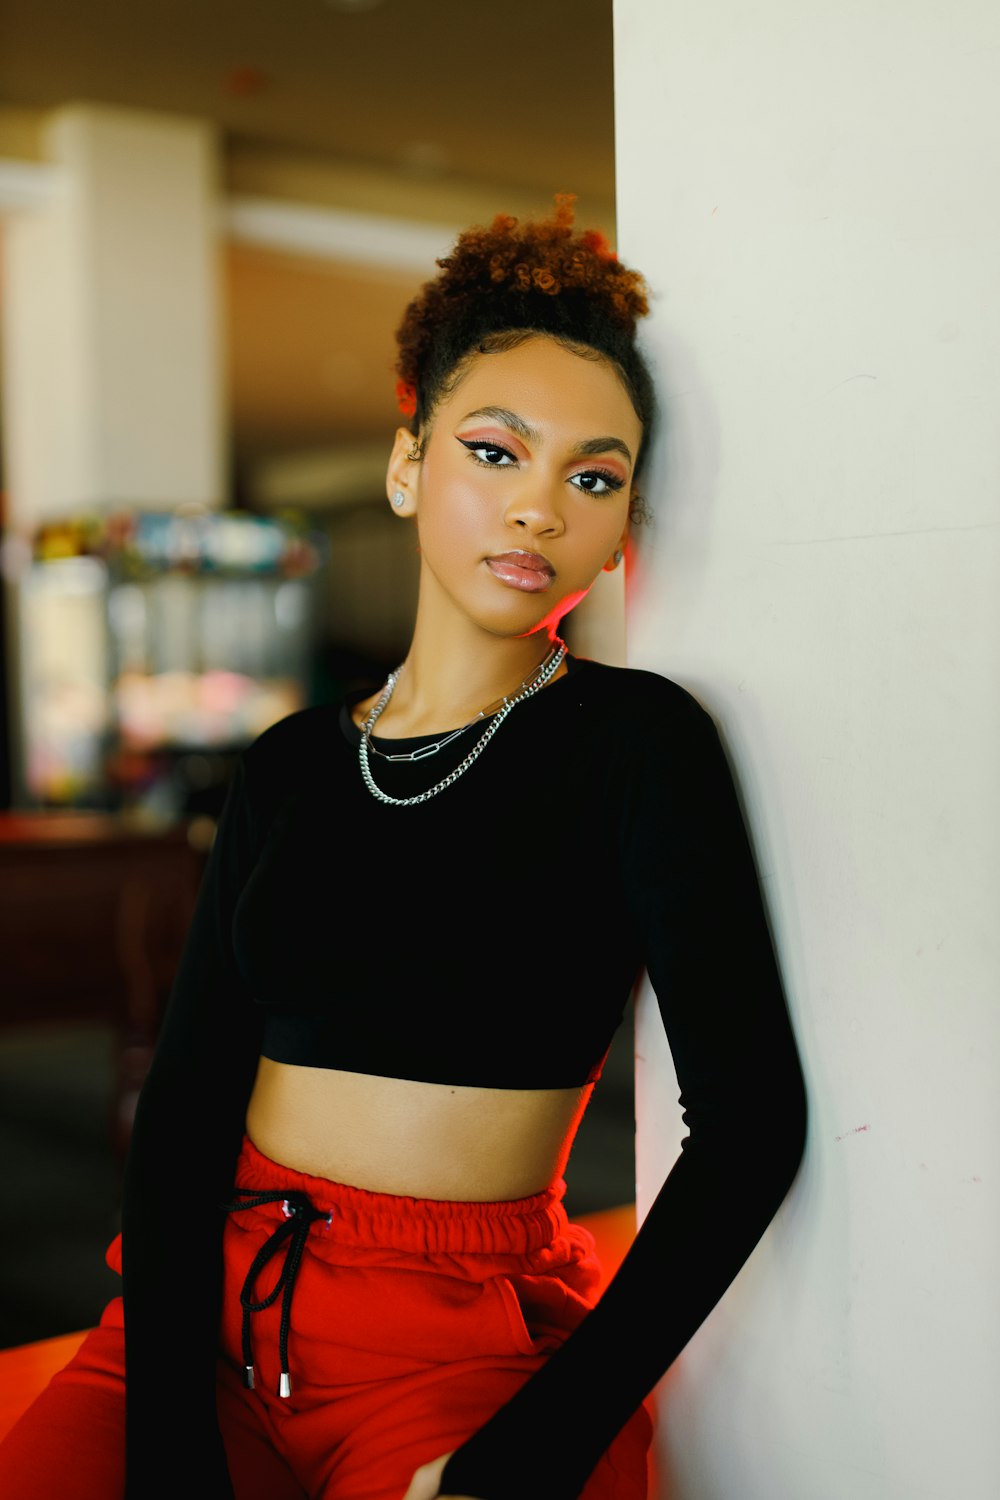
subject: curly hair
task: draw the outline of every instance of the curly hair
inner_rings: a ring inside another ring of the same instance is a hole
[[[437,261],[441,273],[425,283],[407,307],[395,335],[398,346],[396,395],[401,410],[416,437],[426,428],[439,401],[455,387],[470,356],[504,350],[539,332],[552,336],[578,354],[606,358],[615,366],[643,426],[643,451],[646,447],[655,409],[652,377],[636,345],[637,322],[649,312],[649,292],[641,273],[622,264],[598,230],[574,231],[575,194],[556,194],[554,214],[548,219],[524,222],[502,212],[487,226],[473,226],[460,234],[451,253]]]

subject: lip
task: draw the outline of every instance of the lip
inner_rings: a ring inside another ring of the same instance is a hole
[[[527,592],[541,592],[548,588],[555,575],[555,570],[543,555],[525,550],[518,549],[486,557],[485,561],[492,574],[500,581],[508,586]]]

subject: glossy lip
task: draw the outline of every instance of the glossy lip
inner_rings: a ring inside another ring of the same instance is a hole
[[[497,579],[507,585],[528,592],[539,592],[547,589],[555,574],[555,569],[543,555],[521,549],[516,549],[485,557],[486,565]]]

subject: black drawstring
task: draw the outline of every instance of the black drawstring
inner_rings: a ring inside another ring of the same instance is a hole
[[[242,1345],[247,1388],[254,1389],[254,1369],[251,1338],[251,1314],[269,1308],[283,1291],[279,1339],[281,1370],[278,1395],[287,1398],[291,1393],[288,1352],[291,1300],[310,1225],[320,1219],[330,1224],[332,1216],[314,1208],[305,1192],[280,1190],[261,1192],[236,1188],[235,1195],[245,1201],[222,1205],[225,1212],[232,1212],[280,1201],[286,1218],[261,1246],[248,1271],[240,1295],[242,1310]],[[257,1275],[286,1242],[289,1242],[281,1274],[271,1293],[261,1301],[252,1300]]]

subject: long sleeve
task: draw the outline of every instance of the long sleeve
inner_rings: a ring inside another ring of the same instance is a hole
[[[627,1254],[596,1307],[542,1369],[450,1459],[442,1478],[441,1494],[466,1494],[488,1500],[568,1500],[577,1496],[612,1439],[659,1380],[731,1284],[775,1214],[797,1172],[806,1136],[806,1090],[760,894],[758,878],[735,788],[714,723],[693,698],[686,696],[667,713],[640,715],[631,724],[617,775],[624,779],[619,848],[634,934],[655,993],[675,1066],[687,1135]]]
[[[232,1493],[216,1419],[215,1376],[222,1275],[222,1205],[230,1194],[259,1047],[259,1023],[232,949],[232,914],[253,858],[255,835],[244,756],[234,771],[206,865],[152,1064],[140,1094],[125,1171],[122,1238],[126,1345],[127,1500],[151,1500],[183,1493],[191,1487],[190,1455],[198,1452],[198,1492],[224,1500]]]

